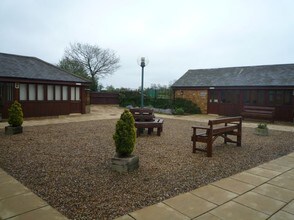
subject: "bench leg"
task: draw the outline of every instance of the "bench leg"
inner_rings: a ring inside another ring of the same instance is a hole
[[[151,135],[152,131],[153,133],[153,128],[148,128],[148,135]]]
[[[241,146],[241,135],[237,135],[237,146]]]
[[[207,144],[207,157],[212,157],[212,140],[209,140]]]
[[[163,127],[158,127],[157,134],[159,136],[160,136],[162,131],[163,131]]]
[[[193,142],[192,153],[196,153],[196,141],[194,139]]]

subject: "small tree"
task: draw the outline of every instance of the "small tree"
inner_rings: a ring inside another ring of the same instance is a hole
[[[14,101],[14,102],[10,107],[8,110],[9,117],[8,118],[8,122],[10,126],[14,127],[21,126],[23,122],[23,113],[21,105],[18,101]]]
[[[115,134],[113,136],[114,142],[115,140],[116,150],[117,154],[121,157],[126,157],[130,155],[133,151],[135,147],[136,133],[134,119],[130,111],[129,110],[125,110],[121,115],[120,119],[117,121]]]

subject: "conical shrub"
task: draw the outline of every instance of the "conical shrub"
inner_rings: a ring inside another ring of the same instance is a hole
[[[134,118],[129,110],[125,110],[121,115],[120,119],[117,121],[116,126],[115,134],[113,136],[114,142],[115,140],[116,151],[118,155],[118,156],[125,157],[131,155],[135,147],[136,133]]]
[[[9,125],[13,127],[21,126],[23,122],[23,113],[21,105],[18,101],[14,101],[14,102],[10,107],[8,110],[8,116],[9,114],[8,121]]]

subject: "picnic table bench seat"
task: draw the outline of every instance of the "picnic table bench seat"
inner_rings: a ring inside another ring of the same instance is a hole
[[[146,108],[132,108],[134,109],[130,109],[130,111],[132,114],[134,118],[135,122],[135,126],[137,130],[137,137],[142,133],[145,128],[148,129],[148,134],[150,135],[153,131],[155,127],[157,130],[157,135],[160,136],[162,131],[163,131],[163,124],[164,120],[163,119],[155,118],[154,112],[152,109]]]
[[[236,146],[241,146],[242,128],[242,119],[241,115],[236,117],[229,117],[211,120],[208,121],[208,126],[192,126],[193,132],[191,139],[193,143],[192,153],[196,153],[196,150],[207,152],[207,156],[210,157],[212,156],[212,145],[214,141],[215,141],[217,137],[221,137],[224,139],[224,143],[235,143],[238,145]],[[197,149],[196,142],[199,142],[206,143],[206,149],[198,148]],[[235,141],[228,137],[228,135],[235,136],[237,140]]]

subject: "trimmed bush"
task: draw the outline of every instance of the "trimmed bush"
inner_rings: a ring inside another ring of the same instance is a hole
[[[201,113],[200,108],[195,104],[191,101],[189,100],[177,98],[177,100],[176,98],[173,104],[174,109],[181,108],[183,109],[185,113],[193,114],[197,114]]]
[[[183,108],[176,108],[174,114],[177,115],[184,115],[184,111]]]
[[[135,125],[133,116],[129,110],[125,110],[121,115],[120,119],[117,121],[115,134],[113,136],[114,142],[115,140],[116,151],[119,157],[126,157],[130,155],[133,151],[135,147],[136,133]]]
[[[14,102],[10,107],[8,110],[8,116],[9,114],[8,121],[9,125],[13,127],[21,126],[23,122],[23,113],[21,105],[18,101],[14,101]]]

